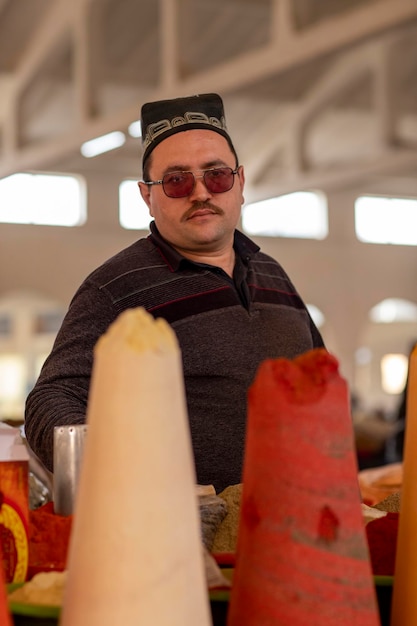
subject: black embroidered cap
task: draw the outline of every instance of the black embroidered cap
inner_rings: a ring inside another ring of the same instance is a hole
[[[144,163],[154,148],[165,139],[174,134],[183,131],[194,129],[209,129],[219,133],[226,138],[234,154],[236,155],[233,145],[227,130],[222,99],[218,94],[211,93],[146,103],[142,106],[141,113],[143,156],[142,161]]]

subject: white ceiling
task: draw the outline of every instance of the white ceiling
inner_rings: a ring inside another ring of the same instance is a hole
[[[417,167],[417,0],[70,0],[0,0],[0,177],[24,170],[120,172],[124,176],[140,176],[140,140],[130,138],[122,148],[93,159],[83,159],[78,150],[83,141],[113,130],[125,130],[138,116],[143,101],[217,90],[224,98],[228,124],[246,174],[253,199],[302,188],[347,186],[371,178],[402,175],[414,178]]]

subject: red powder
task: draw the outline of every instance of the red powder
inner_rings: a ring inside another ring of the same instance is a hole
[[[329,543],[337,539],[338,531],[340,524],[339,520],[330,507],[324,506],[321,511],[318,528],[318,534],[320,538]]]
[[[373,520],[366,525],[366,531],[373,574],[378,575],[390,576],[394,575],[396,550],[398,529],[399,513],[388,512],[386,516]]]
[[[32,577],[37,571],[48,569],[61,570],[65,569],[72,521],[72,516],[62,516],[54,514],[53,503],[50,502],[35,510],[29,512],[29,566],[28,579]]]

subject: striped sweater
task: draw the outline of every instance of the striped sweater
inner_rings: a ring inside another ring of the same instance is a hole
[[[292,358],[314,347],[323,347],[323,341],[302,300],[282,267],[239,231],[235,232],[236,263],[233,279],[218,267],[191,262],[183,257],[164,240],[152,222],[151,234],[118,253],[89,275],[74,295],[52,350],[26,403],[25,430],[28,443],[47,468],[52,470],[53,456],[53,428],[58,425],[82,423],[85,419],[94,345],[99,337],[124,309],[142,306],[156,317],[164,317],[175,330],[182,353],[184,378],[197,481],[201,484],[213,484],[218,492],[227,486],[241,482],[245,432],[247,392],[260,362],[268,358]]]

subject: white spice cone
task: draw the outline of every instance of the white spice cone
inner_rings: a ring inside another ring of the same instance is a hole
[[[64,626],[150,626],[209,626],[211,620],[204,566],[197,499],[195,493],[195,475],[183,384],[181,357],[174,332],[163,319],[155,320],[142,309],[131,309],[121,314],[96,346],[87,417],[88,426],[69,553],[68,576],[60,624]]]

